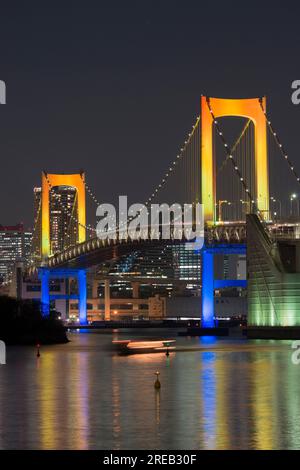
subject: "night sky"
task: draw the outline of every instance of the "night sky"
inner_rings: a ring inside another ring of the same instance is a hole
[[[1,204],[0,224],[10,224],[22,221],[31,226],[33,218],[33,186],[40,184],[42,169],[52,172],[76,172],[83,167],[88,180],[102,202],[113,202],[116,195],[126,194],[137,202],[144,202],[176,154],[199,112],[200,94],[233,98],[267,95],[269,113],[300,173],[300,107],[291,103],[291,82],[300,78],[300,7],[296,2],[170,1],[128,0],[110,2],[58,2],[29,2],[1,4],[0,31],[0,78],[7,84],[7,105],[0,106]]]

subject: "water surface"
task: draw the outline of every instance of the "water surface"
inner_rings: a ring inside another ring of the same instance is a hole
[[[175,337],[179,346],[203,346],[203,351],[174,353],[168,358],[163,354],[152,354],[129,356],[118,356],[110,350],[112,335],[96,332],[70,334],[70,344],[43,347],[40,359],[36,358],[34,347],[12,347],[8,349],[7,364],[0,367],[0,449],[9,449],[295,449],[300,448],[300,367],[291,363],[291,341],[251,341],[234,339],[200,338],[177,338],[176,333],[147,331],[122,332],[118,339],[157,335]],[[156,370],[160,371],[161,390],[157,392],[154,388]]]

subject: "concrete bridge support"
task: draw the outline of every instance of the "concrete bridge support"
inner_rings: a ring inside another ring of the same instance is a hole
[[[275,242],[270,237],[268,233],[256,215],[251,214],[247,216],[247,261],[248,283],[248,325],[251,327],[281,328],[286,327],[300,327],[300,239],[280,239]]]

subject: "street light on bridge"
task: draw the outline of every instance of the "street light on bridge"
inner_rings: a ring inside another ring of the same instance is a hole
[[[270,198],[271,202],[273,202],[275,206],[276,202],[279,206],[279,218],[281,218],[282,213],[282,209],[281,202],[282,201],[278,200],[272,196]],[[272,215],[277,216],[277,211],[272,213],[274,214]]]
[[[290,199],[290,214],[292,217],[293,213],[293,201],[296,200],[297,204],[297,214],[299,217],[299,201],[298,197],[296,193],[292,193],[294,194],[291,194]]]

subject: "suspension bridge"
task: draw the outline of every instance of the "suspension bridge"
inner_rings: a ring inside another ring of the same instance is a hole
[[[213,98],[202,96],[199,114],[178,153],[146,201],[145,205],[168,203],[203,204],[205,227],[205,241],[202,250],[202,327],[214,327],[214,289],[230,286],[245,287],[248,281],[248,324],[260,326],[291,326],[300,325],[300,280],[297,264],[297,219],[299,215],[299,205],[296,194],[287,197],[285,188],[297,188],[300,182],[296,169],[268,116],[265,98],[237,99]],[[136,249],[142,250],[156,244],[187,243],[183,235],[181,240],[174,236],[174,226],[169,240],[123,237],[119,225],[115,239],[101,239],[97,237],[95,225],[86,223],[86,194],[97,207],[101,201],[88,184],[84,172],[69,175],[42,173],[42,193],[34,224],[33,245],[38,241],[39,252],[33,253],[29,269],[30,275],[37,271],[41,282],[41,301],[44,315],[48,315],[50,302],[49,282],[51,278],[78,278],[79,319],[82,325],[87,324],[86,299],[86,270],[102,262],[118,258]],[[222,280],[214,278],[214,255],[219,254],[246,254],[248,258],[248,280]],[[57,201],[69,222],[65,232],[63,250],[52,250],[50,219],[50,197],[57,197]],[[76,196],[71,207],[64,206],[54,190],[58,185],[76,188]],[[285,263],[287,253],[294,265],[293,269]]]

